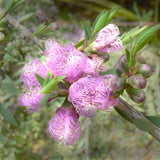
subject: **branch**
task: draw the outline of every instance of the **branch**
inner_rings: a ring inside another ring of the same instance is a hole
[[[8,14],[2,19],[9,21],[10,25],[11,24],[16,28],[20,30],[21,30],[21,36],[29,37],[32,33],[28,28],[20,24],[15,18]],[[44,41],[40,39],[35,36],[35,37],[32,38],[33,41],[42,48],[42,47],[44,43]],[[3,9],[0,8],[0,14],[2,14],[3,13]]]
[[[154,138],[160,142],[160,128],[159,128],[153,123],[149,120],[140,112],[135,109],[122,99],[120,97],[120,101],[117,107],[118,108],[124,112],[132,119],[138,118],[146,120],[150,122],[155,128],[155,130],[151,132],[148,133],[151,134]]]

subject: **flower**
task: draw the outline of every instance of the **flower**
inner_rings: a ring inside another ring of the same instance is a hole
[[[91,54],[89,59],[88,57],[87,59],[87,63],[85,68],[84,66],[84,71],[86,75],[90,75],[94,77],[95,77],[99,76],[99,72],[102,71],[102,72],[107,71],[107,67],[105,66],[103,58],[98,56],[99,55],[93,54]]]
[[[35,59],[33,59],[33,60],[29,62],[29,63],[25,65],[21,74],[21,79],[24,84],[25,88],[30,87],[28,88],[32,88],[34,86],[38,86],[40,85],[36,77],[36,73],[37,74],[44,78],[47,76],[47,71],[48,73],[46,66],[45,68],[44,64]]]
[[[120,50],[122,47],[122,43],[119,37],[120,32],[119,31],[118,27],[116,25],[112,24],[109,24],[103,28],[99,33],[97,37],[93,43],[93,48],[94,50],[98,50],[99,53],[114,52]]]
[[[81,132],[81,128],[79,120],[78,122],[79,117],[78,113],[73,109],[71,105],[70,105],[66,108],[63,106],[57,109],[56,113],[50,121],[48,127],[49,132],[51,136],[53,136],[56,141],[58,142],[62,142],[67,145],[72,145],[80,138],[82,130]]]
[[[80,79],[72,84],[69,89],[69,95],[68,99],[74,106],[79,114],[87,117],[91,117],[95,116],[97,109],[103,110],[107,110],[114,106],[119,102],[118,99],[119,98],[115,99],[111,97],[110,96],[111,90],[110,86],[112,77],[115,77],[112,75],[105,75],[107,76],[103,76],[95,78],[85,77]]]
[[[48,42],[47,40],[46,45],[46,49],[45,53],[47,56],[46,62],[46,66],[57,76],[67,75],[66,76],[66,80],[67,80],[71,83],[72,83],[83,76],[84,72],[84,66],[86,65],[87,61],[87,57],[81,52],[76,49],[72,44],[68,44],[63,46],[54,41]]]
[[[38,111],[40,107],[40,102],[43,96],[43,94],[41,94],[41,91],[42,87],[40,86],[35,86],[37,87],[29,88],[28,89],[25,93],[21,94],[18,98],[18,103],[23,106],[24,106],[28,107],[25,109],[30,113],[32,113]]]

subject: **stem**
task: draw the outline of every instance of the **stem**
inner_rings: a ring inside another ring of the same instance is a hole
[[[158,128],[155,124],[150,121],[140,112],[135,109],[127,103],[127,102],[120,98],[120,99],[119,103],[117,107],[120,109],[132,119],[138,118],[146,120],[150,122],[155,128],[155,130],[151,132],[148,133],[151,134],[154,138],[160,142],[160,128]]]
[[[85,159],[88,160],[89,160],[89,120],[87,117],[86,122],[86,128],[85,141]]]

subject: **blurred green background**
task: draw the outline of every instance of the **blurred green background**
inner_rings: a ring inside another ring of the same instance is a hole
[[[147,133],[141,131],[131,124],[120,117],[115,111],[109,112],[99,111],[96,117],[89,119],[80,117],[83,133],[79,141],[72,146],[65,146],[54,141],[52,137],[48,136],[47,129],[48,122],[53,116],[56,109],[62,104],[63,99],[57,99],[46,106],[41,108],[39,113],[29,114],[25,111],[25,107],[17,105],[17,99],[18,95],[8,93],[2,86],[0,89],[0,101],[13,115],[18,123],[17,127],[9,123],[0,116],[0,130],[7,142],[0,143],[0,160],[90,160],[160,160],[160,144]],[[22,0],[20,4],[12,8],[8,13],[13,17],[22,25],[28,28],[33,32],[41,22],[49,26],[45,31],[38,35],[39,39],[44,40],[51,38],[62,43],[76,42],[83,35],[82,28],[83,20],[86,19],[91,25],[100,11],[112,9],[121,5],[122,7],[112,22],[120,27],[121,35],[126,31],[136,26],[140,26],[159,23],[159,15],[160,0],[147,0],[143,1],[137,0],[121,0],[123,1],[114,0],[110,1],[106,0],[54,0]],[[22,36],[19,28],[5,20],[1,23],[4,29],[2,32],[5,36],[5,40],[2,44],[0,41],[0,59],[8,54],[5,58],[3,69],[7,76],[11,78],[14,84],[18,89],[22,89],[22,84],[20,80],[20,75],[21,69],[28,60],[29,55],[41,60],[44,48],[40,48],[33,42]],[[146,99],[144,103],[139,105],[132,102],[124,93],[124,98],[133,106],[138,110],[148,115],[160,115],[160,39],[159,33],[152,38],[152,42],[145,47],[137,57],[141,62],[150,64],[153,69],[153,74],[148,80],[147,88],[145,89]],[[110,70],[119,58],[123,51],[111,54],[111,60],[106,64]],[[22,52],[19,57],[15,52],[16,39],[21,41],[19,47]],[[8,0],[0,0],[0,8],[4,8]],[[124,46],[125,49],[130,46]]]

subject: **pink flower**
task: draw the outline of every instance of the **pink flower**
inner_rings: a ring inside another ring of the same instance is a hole
[[[85,66],[87,61],[87,57],[81,52],[77,50],[74,46],[70,44],[62,46],[58,45],[58,47],[55,41],[55,46],[51,45],[50,44],[49,46],[47,41],[45,54],[46,52],[47,54],[46,66],[57,76],[67,75],[66,76],[66,80],[67,80],[71,83],[72,83],[78,79],[81,78],[84,73],[84,66]]]
[[[111,79],[115,76],[111,75],[101,76],[103,77],[94,78],[84,77],[73,83],[69,89],[69,95],[68,100],[73,104],[77,111],[79,113],[84,116],[88,117],[92,117],[95,116],[97,109],[103,110],[107,110],[114,106],[118,103],[118,99],[114,99],[110,97],[111,89],[110,87],[111,83]]]
[[[35,59],[34,59],[24,66],[23,71],[21,75],[21,79],[24,84],[25,88],[30,87],[28,88],[32,88],[34,86],[38,86],[40,85],[37,79],[35,74],[37,74],[44,78],[47,76],[47,71],[48,73],[46,66],[45,68],[44,64]]]
[[[73,109],[71,105],[70,104],[67,108],[63,107],[63,106],[57,109],[55,116],[50,120],[48,128],[50,134],[54,137],[55,141],[60,142],[62,142],[67,145],[72,145],[80,138],[82,130],[81,132],[81,128],[79,120],[78,122],[79,116],[75,110]]]
[[[18,103],[23,106],[24,106],[28,107],[25,109],[30,113],[32,113],[38,111],[40,107],[40,102],[43,96],[41,93],[41,91],[42,87],[40,86],[38,86],[34,88],[29,88],[25,93],[20,95],[18,98]]]
[[[86,75],[90,75],[94,77],[95,77],[99,76],[99,72],[102,71],[102,72],[107,71],[107,67],[105,66],[103,58],[102,58],[95,54],[91,54],[90,56],[91,57],[87,59],[87,64],[85,68],[84,66],[84,71]]]
[[[99,53],[114,52],[120,50],[122,47],[122,43],[119,37],[120,32],[119,31],[118,27],[116,25],[112,24],[108,24],[107,26],[102,29],[99,33],[97,37],[93,43],[93,49],[98,50]]]

